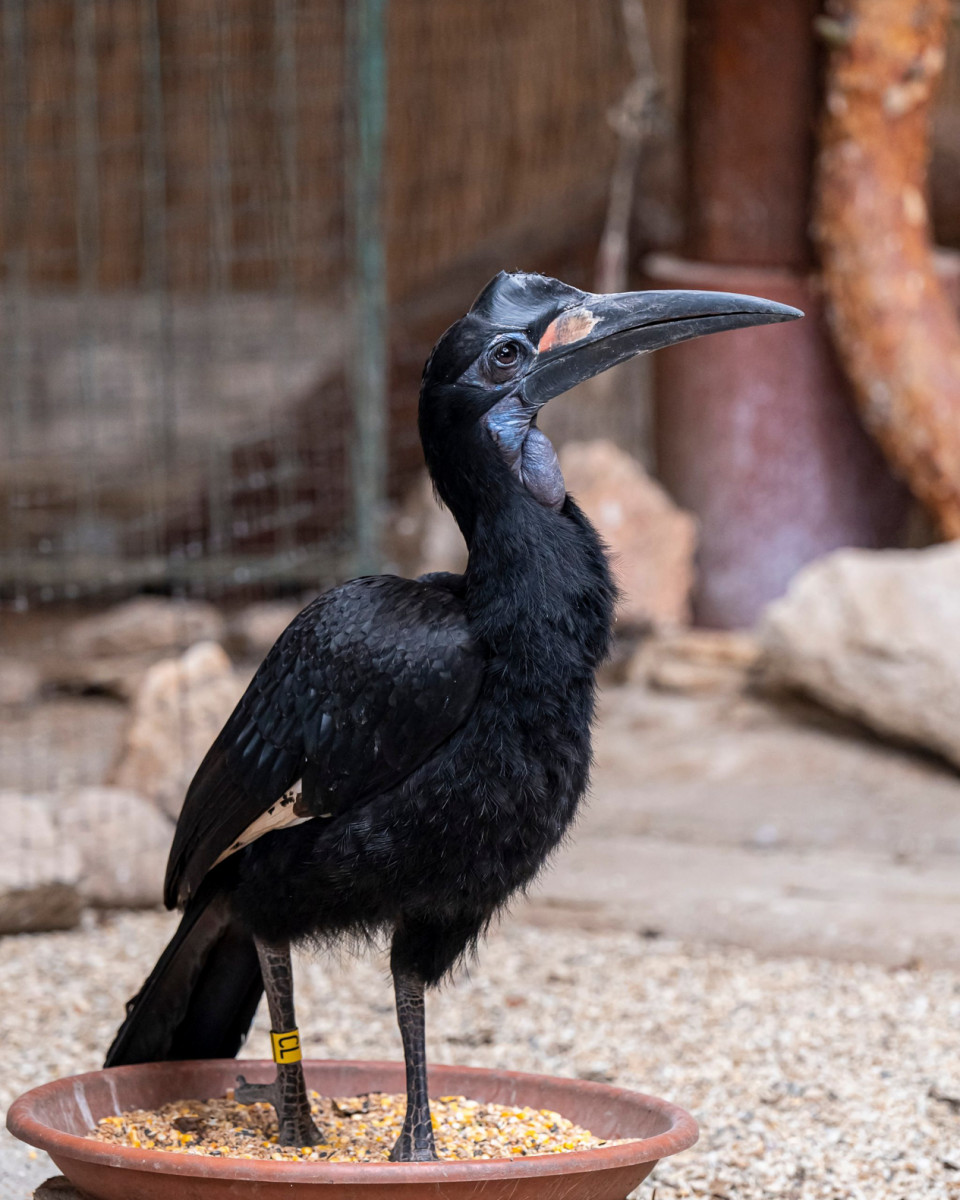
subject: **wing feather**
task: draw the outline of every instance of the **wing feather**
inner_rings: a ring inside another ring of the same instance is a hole
[[[169,906],[185,901],[214,864],[227,855],[252,827],[269,831],[263,815],[303,778],[303,801],[308,817],[342,813],[401,782],[462,724],[474,704],[486,662],[471,633],[460,601],[449,583],[376,576],[352,581],[319,597],[301,612],[276,642],[201,764],[187,792],[168,862],[165,896]]]

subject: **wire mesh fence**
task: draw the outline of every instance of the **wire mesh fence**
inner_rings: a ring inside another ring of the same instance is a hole
[[[2,480],[5,497],[0,586],[20,604],[153,586],[228,587],[258,579],[305,579],[345,527],[346,401],[342,378],[350,332],[344,313],[349,279],[344,224],[343,15],[339,5],[161,5],[143,0],[114,3],[4,0],[4,38],[2,359],[5,379]]]
[[[531,4],[521,18],[510,5],[394,4],[385,47],[386,6],[374,3],[228,0],[3,0],[0,249],[2,257],[0,359],[5,379],[0,463],[0,591],[20,606],[163,586],[205,594],[260,582],[287,587],[333,578],[349,566],[348,550],[386,472],[395,495],[418,465],[411,400],[426,338],[395,337],[406,394],[395,413],[368,413],[362,404],[364,372],[381,373],[364,297],[381,287],[376,323],[385,326],[384,256],[390,251],[392,301],[431,311],[430,338],[462,302],[424,303],[440,276],[465,259],[510,266],[578,239],[604,205],[614,139],[605,115],[629,76],[618,3]],[[359,492],[355,433],[381,446]],[[387,142],[365,140],[378,105],[389,108]],[[386,229],[363,215],[371,187]],[[378,10],[380,44],[359,17]],[[481,283],[483,267],[466,275],[468,289]],[[379,284],[368,272],[379,252]]]

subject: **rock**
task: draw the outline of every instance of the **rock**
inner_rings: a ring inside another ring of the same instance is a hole
[[[960,766],[960,543],[912,551],[842,550],[812,564],[798,574],[785,597],[769,606],[761,626],[765,679],[772,684],[802,690],[835,711],[857,718],[878,732],[913,742],[940,753]]]
[[[303,605],[296,601],[279,600],[258,603],[246,606],[229,621],[229,634],[231,642],[240,657],[262,661],[280,635],[298,614]]]
[[[63,633],[59,653],[44,663],[44,678],[59,689],[76,692],[105,692],[128,701],[136,694],[148,669],[155,663],[202,640],[219,641],[224,635],[225,621],[216,608],[206,602],[151,596],[141,596],[76,622]]]
[[[182,650],[199,641],[221,641],[224,630],[224,619],[215,607],[205,602],[153,596],[141,596],[118,605],[104,612],[80,620],[65,634],[64,649],[73,659],[81,659],[138,655]]]
[[[665,691],[684,693],[727,692],[739,692],[745,687],[745,678],[743,673],[725,667],[688,661],[681,658],[673,658],[668,655],[651,665],[647,679],[649,685]]]
[[[434,494],[429,476],[425,472],[407,496],[399,513],[393,517],[386,534],[388,557],[394,562],[399,573],[415,577],[427,573],[441,571],[461,573],[467,564],[467,550],[462,536],[449,510],[440,505]]]
[[[66,1177],[60,1175],[50,1178],[43,1182],[33,1193],[33,1200],[89,1200],[86,1196],[75,1188]]]
[[[0,707],[15,708],[25,708],[36,702],[40,695],[42,676],[37,666],[24,660],[3,656],[0,660]]]
[[[645,684],[662,690],[682,693],[741,692],[747,688],[760,658],[760,648],[757,639],[748,633],[715,630],[691,629],[664,634],[644,641],[629,663],[626,674],[627,682]]]
[[[107,787],[89,787],[60,792],[29,794],[0,792],[0,816],[10,844],[9,857],[0,848],[0,932],[31,931],[73,927],[84,904],[125,908],[151,907],[161,903],[165,864],[174,825],[144,798],[130,791]]]
[[[102,696],[68,697],[55,695],[35,705],[0,712],[0,786],[21,792],[54,791],[103,783],[121,752],[130,715],[124,704]]]
[[[133,699],[150,667],[165,656],[163,650],[145,654],[117,655],[100,658],[72,658],[65,654],[46,662],[44,672],[45,680],[58,691],[76,694],[102,693],[128,702]]]
[[[681,625],[689,620],[689,596],[694,579],[695,519],[675,506],[662,488],[646,474],[640,464],[610,441],[570,442],[560,450],[560,462],[568,492],[572,494],[596,527],[614,554],[614,571],[623,593],[619,610],[619,621],[624,626]]]
[[[63,841],[52,819],[47,805],[42,797],[6,791],[0,793],[0,820],[4,833],[0,846],[0,934],[35,932],[74,928],[79,922],[82,904],[78,886],[81,872],[80,856],[75,847]]]
[[[180,657],[159,662],[149,669],[134,700],[133,717],[122,755],[108,782],[132,790],[148,798],[172,819],[178,815],[187,786],[202,758],[244,691],[244,684],[221,647],[214,642],[200,642]]]
[[[159,905],[162,901],[165,866],[173,831],[173,824],[147,800],[133,791],[109,787],[88,787],[53,799],[52,817],[61,838],[77,850],[81,861],[79,889],[84,902],[99,907],[138,908]]]

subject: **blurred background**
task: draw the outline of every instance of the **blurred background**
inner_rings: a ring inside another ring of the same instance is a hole
[[[415,424],[420,371],[433,343],[499,269],[543,271],[583,288],[704,287],[762,295],[804,308],[804,322],[695,341],[624,366],[551,403],[542,425],[558,447],[567,484],[612,546],[625,595],[604,690],[593,803],[576,841],[521,911],[525,928],[560,929],[877,965],[878,969],[960,968],[956,877],[960,836],[960,424],[960,11],[943,0],[488,0],[0,0],[0,821],[0,934],[94,928],[92,914],[155,907],[172,826],[191,773],[271,643],[310,595],[356,573],[461,569],[465,548],[426,481]],[[583,1066],[598,1077],[623,1078],[614,1051]]]

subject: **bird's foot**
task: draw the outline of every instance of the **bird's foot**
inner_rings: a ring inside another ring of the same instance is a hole
[[[402,1131],[389,1156],[391,1162],[417,1162],[438,1161],[432,1125],[429,1114],[424,1121],[405,1121]]]
[[[275,1108],[278,1124],[278,1144],[289,1146],[312,1146],[321,1143],[323,1139],[312,1119],[309,1101],[301,1073],[300,1078],[281,1079],[278,1072],[278,1078],[271,1083],[248,1083],[242,1074],[237,1077],[234,1093],[235,1100],[240,1104],[269,1103]]]

